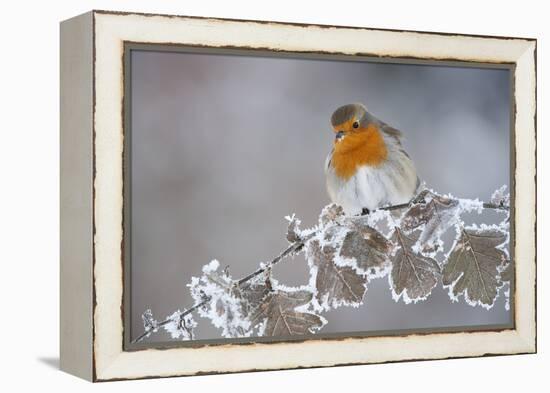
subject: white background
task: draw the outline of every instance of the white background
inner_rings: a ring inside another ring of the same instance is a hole
[[[545,71],[550,66],[548,13],[542,2],[530,1],[400,1],[346,1],[324,2],[219,0],[184,1],[79,1],[36,2],[22,0],[3,3],[0,19],[2,50],[0,57],[0,172],[2,183],[0,195],[0,262],[3,268],[0,281],[1,390],[6,392],[19,390],[104,391],[215,391],[328,391],[354,389],[361,391],[453,392],[476,391],[547,391],[550,367],[549,342],[546,335],[548,314],[545,264],[548,254],[542,239],[548,239],[548,212],[543,199],[539,197],[538,271],[538,312],[539,354],[459,360],[436,361],[245,374],[108,383],[93,385],[58,371],[58,240],[58,205],[59,47],[58,22],[91,9],[102,9],[342,25],[495,35],[538,37],[538,182],[539,196],[549,192],[545,169],[549,166],[544,147],[549,143],[544,124],[548,99],[548,79]]]

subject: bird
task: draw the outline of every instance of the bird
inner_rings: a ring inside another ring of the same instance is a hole
[[[325,171],[327,191],[332,202],[342,207],[345,215],[354,215],[367,214],[384,206],[401,204],[410,202],[415,195],[420,183],[414,162],[402,146],[402,133],[372,115],[362,103],[354,103],[341,106],[334,111],[330,120],[335,136],[332,149],[325,160]]]

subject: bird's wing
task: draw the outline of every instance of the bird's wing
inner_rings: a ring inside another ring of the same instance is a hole
[[[401,143],[402,133],[401,131],[393,127],[392,127],[385,123],[381,122],[380,128],[382,132],[383,132],[387,135],[393,138],[399,143]]]
[[[334,150],[333,148],[329,154],[328,154],[326,158],[325,163],[324,170],[325,168],[325,174],[326,174],[331,164],[332,157]]]
[[[368,113],[368,119],[375,124],[378,125],[379,129],[387,136],[392,138],[399,144],[401,143],[402,133],[401,131],[389,125],[370,113]]]

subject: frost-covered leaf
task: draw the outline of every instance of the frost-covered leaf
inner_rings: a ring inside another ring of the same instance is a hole
[[[247,315],[251,315],[258,306],[263,302],[266,297],[272,290],[269,274],[263,279],[260,277],[242,284],[233,290],[234,295],[241,299],[243,303],[243,312]]]
[[[499,275],[499,267],[507,261],[506,253],[498,247],[507,241],[507,234],[497,229],[460,228],[460,235],[453,247],[443,271],[443,285],[449,286],[451,298],[456,299],[460,294],[464,294],[467,302],[472,305],[480,304],[488,309],[493,305],[498,293],[498,289],[502,284]]]
[[[194,329],[197,325],[193,318],[192,314],[183,315],[184,312],[178,310],[168,317],[166,322],[163,327],[171,336],[171,338],[175,339],[188,340],[192,340],[194,336]]]
[[[340,256],[356,260],[357,267],[363,271],[373,274],[377,273],[389,263],[389,255],[393,249],[393,244],[375,229],[369,226],[358,223],[345,235],[340,252]]]
[[[369,213],[368,215],[357,216],[352,218],[352,221],[358,223],[362,225],[366,225],[377,230],[378,231],[387,238],[392,232],[394,227],[396,226],[396,213],[389,210],[379,209]]]
[[[295,215],[286,218],[289,222],[287,230],[286,238],[290,243],[294,243],[301,240],[301,231],[299,230],[300,220],[295,217]]]
[[[158,322],[153,316],[151,309],[147,309],[142,315],[142,319],[144,327],[145,332],[156,332],[158,329]]]
[[[424,251],[435,251],[439,246],[439,240],[443,233],[451,227],[456,224],[459,217],[460,209],[460,204],[458,200],[435,194],[425,190],[422,194],[421,202],[414,205],[403,215],[401,222],[401,229],[407,232],[420,228],[421,230],[419,241]]]
[[[257,305],[262,300],[260,294],[266,289],[260,281],[261,276],[245,284],[248,290],[243,290],[244,286],[233,280],[227,271],[218,272],[219,264],[218,260],[203,267],[203,275],[199,277],[193,277],[189,287],[196,304],[206,302],[198,311],[200,316],[210,319],[213,325],[222,329],[222,335],[229,338],[236,337],[246,337],[252,334],[249,317]]]
[[[509,206],[510,204],[510,194],[506,191],[508,186],[504,185],[503,185],[492,194],[491,199],[491,203],[492,203],[498,206]]]
[[[510,262],[509,261],[501,271],[500,274],[500,279],[503,283],[504,284],[508,284],[507,288],[504,289],[505,302],[504,306],[506,310],[510,310],[510,304],[511,282],[513,275],[513,270],[512,263]]]
[[[511,263],[508,263],[505,268],[501,271],[500,276],[501,281],[506,282],[510,282],[513,274],[513,270],[512,265]]]
[[[325,309],[342,305],[353,305],[357,306],[361,303],[366,290],[367,276],[359,273],[352,266],[342,266],[335,263],[336,249],[329,245],[322,246],[316,238],[307,243],[306,257],[310,265],[312,272],[315,277],[316,299],[320,306]]]
[[[320,222],[323,226],[336,221],[339,218],[345,216],[344,209],[340,206],[335,204],[331,204],[324,207],[321,213],[319,218]]]
[[[290,291],[280,290],[275,290],[267,295],[267,296],[251,318],[252,325],[255,326],[261,323],[263,324],[263,336],[278,336],[301,335],[313,332],[311,331],[322,327],[324,323],[323,319],[318,315],[308,312],[296,310],[298,308],[307,305],[312,299],[312,293],[305,290]]]
[[[401,230],[396,228],[392,239],[398,247],[398,251],[393,258],[393,264],[391,274],[391,283],[396,301],[402,295],[405,302],[416,301],[425,299],[436,285],[440,272],[440,268],[437,262],[433,259],[416,252],[414,247],[418,239],[414,236],[416,232],[411,236],[407,235]]]

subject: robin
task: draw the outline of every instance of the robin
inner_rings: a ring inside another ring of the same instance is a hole
[[[335,135],[334,146],[326,160],[325,171],[328,194],[333,202],[341,206],[348,215],[365,214],[386,205],[395,205],[409,202],[414,196],[419,184],[415,166],[410,157],[403,148],[401,142],[402,132],[386,124],[369,113],[361,102],[342,106],[332,114],[331,122]]]

